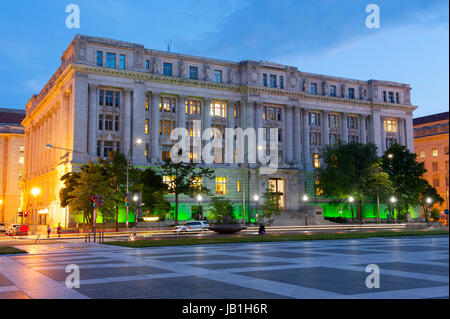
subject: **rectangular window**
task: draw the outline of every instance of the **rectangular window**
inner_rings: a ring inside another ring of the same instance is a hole
[[[393,133],[397,132],[397,121],[392,119],[387,119],[389,120],[385,120],[384,123],[385,131],[387,132],[391,132]]]
[[[434,157],[438,156],[438,149],[432,149],[432,156]]]
[[[425,151],[423,150],[421,150],[419,154],[420,154],[420,158],[425,158]]]
[[[350,99],[354,99],[355,97],[355,92],[354,88],[349,88],[348,95],[349,93],[349,97]]]
[[[145,146],[145,152],[144,154],[147,160],[148,160],[149,156],[149,147],[150,149],[149,143],[146,143]]]
[[[116,66],[116,54],[112,53],[107,53],[107,67],[110,68],[115,68]]]
[[[348,128],[353,129],[357,129],[358,127],[357,122],[358,124],[357,118],[352,116],[348,117],[348,119],[349,123]]]
[[[211,107],[211,116],[214,116],[226,118],[226,103],[222,102],[214,101],[216,102],[212,102]]]
[[[214,70],[214,82],[218,83],[222,83],[222,71],[220,70]]]
[[[263,86],[266,87],[267,87],[267,74],[264,73],[263,76]]]
[[[101,51],[97,51],[97,66],[102,67],[103,65],[103,52]]]
[[[336,86],[332,85],[330,87],[330,96],[331,96],[335,97],[336,95]]]
[[[449,147],[445,147],[444,150],[445,155],[449,155]]]
[[[148,135],[149,133],[149,121],[147,118],[145,121],[145,134]]]
[[[163,97],[165,98],[160,98],[160,111],[169,112],[175,113],[176,109],[176,99],[174,98]]]
[[[391,146],[397,142],[395,138],[386,138],[386,148],[390,148]]]
[[[284,82],[283,84],[284,81],[283,76],[280,76],[279,78],[280,88],[282,88],[283,90],[284,86]]]
[[[337,143],[337,138],[336,134],[330,134],[329,139],[329,141],[330,145],[335,146]]]
[[[186,100],[186,112],[187,114],[200,116],[201,114],[201,102],[197,100]]]
[[[394,103],[394,101],[393,92],[389,92],[388,94],[389,98],[389,103]]]
[[[113,106],[113,92],[111,91],[105,91],[105,106]]]
[[[114,92],[114,103],[115,107],[119,107],[120,103],[120,92]]]
[[[113,131],[113,116],[111,115],[106,115],[105,118],[104,129],[108,131]]]
[[[315,95],[316,93],[317,95],[317,84],[315,83],[311,83],[310,89],[310,93]]]
[[[432,170],[433,172],[437,172],[438,170],[438,162],[433,162],[432,165]]]
[[[198,67],[194,66],[190,66],[189,69],[189,78],[194,80],[198,80]]]
[[[356,142],[354,143],[358,142],[358,136],[356,135],[349,135],[348,139],[350,143],[351,142]]]
[[[387,98],[386,91],[383,91],[383,101],[386,102],[387,102]]]
[[[145,110],[149,110],[149,98],[150,97],[146,96],[145,109]]]
[[[99,120],[98,124],[99,130],[103,130],[103,116],[101,113],[99,116]]]
[[[320,168],[320,158],[318,153],[313,153],[312,155],[313,167],[316,168]]]
[[[396,94],[396,103],[399,104],[400,104],[400,97],[399,92],[394,93]]]
[[[119,116],[115,116],[115,131],[119,131]]]
[[[150,67],[150,61],[148,60],[146,60],[146,69],[148,70]]]
[[[320,114],[318,113],[310,113],[310,125],[313,126],[320,126],[321,123],[320,118]]]
[[[329,127],[332,128],[336,128],[336,115],[332,114],[329,117]]]
[[[125,55],[120,55],[120,59],[119,64],[120,69],[124,70],[125,68]]]
[[[241,192],[241,183],[239,179],[237,182],[237,192]]]
[[[97,156],[100,157],[101,157],[101,141],[97,141]]]
[[[275,88],[277,87],[276,82],[276,75],[270,75],[270,86],[271,88]]]
[[[113,142],[109,141],[104,141],[103,153],[103,157],[107,158],[110,155],[108,154],[114,150],[113,146]]]
[[[433,178],[433,186],[434,188],[438,188],[440,186],[439,179],[437,178]]]
[[[163,75],[166,76],[172,76],[172,63],[163,63]]]
[[[216,177],[216,194],[221,195],[226,195],[227,193],[227,177]]]
[[[163,122],[164,124],[164,135],[169,136],[170,136],[171,129],[170,125],[170,121],[167,121],[167,120]]]
[[[99,105],[100,105],[102,106],[104,102],[104,92],[103,90],[99,90]]]

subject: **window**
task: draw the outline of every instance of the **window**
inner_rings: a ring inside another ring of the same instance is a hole
[[[355,97],[355,92],[354,88],[349,88],[348,94],[350,99],[354,99]]]
[[[115,107],[119,107],[120,103],[120,92],[114,92],[114,105]]]
[[[332,85],[330,87],[330,96],[331,96],[335,97],[336,95],[336,86]]]
[[[192,180],[192,187],[198,190],[201,190],[203,182],[203,181],[202,177],[197,177]]]
[[[99,90],[99,105],[103,105],[104,101],[104,92],[103,90]]]
[[[101,66],[103,66],[103,52],[101,51],[97,51],[97,66],[103,67]]]
[[[387,119],[389,120],[385,120],[384,123],[385,131],[388,132],[393,132],[393,133],[397,132],[397,121],[392,119]]]
[[[432,149],[432,156],[434,157],[438,156],[438,149]]]
[[[147,160],[148,160],[149,156],[149,147],[150,149],[149,143],[146,143],[145,146],[145,150],[144,154]]]
[[[279,78],[279,82],[280,86],[278,87],[283,88],[284,88],[284,82],[283,84],[284,80],[283,76],[280,76]]]
[[[264,73],[263,76],[263,86],[266,87],[267,87],[267,74]]]
[[[314,163],[312,163],[314,168],[320,168],[320,158],[318,153],[313,153],[312,156],[312,162]]]
[[[149,99],[146,95],[145,109],[145,110],[149,110]]]
[[[320,114],[318,113],[310,113],[310,125],[313,126],[320,126]]]
[[[115,131],[119,131],[119,116],[115,116]]]
[[[125,70],[125,55],[120,55],[119,68],[123,70],[124,68]]]
[[[105,91],[105,106],[113,106],[113,92],[111,91]]]
[[[433,162],[432,165],[432,170],[433,172],[437,172],[438,170],[438,162]]]
[[[333,114],[332,113],[329,117],[329,127],[332,128],[336,128],[337,126],[337,116]]]
[[[99,130],[103,130],[103,118],[104,118],[102,114],[100,114],[99,117]]]
[[[166,76],[172,76],[172,63],[163,63],[163,75]]]
[[[161,158],[162,156],[162,160],[163,162],[167,161],[170,161],[171,159],[170,154],[170,150],[164,150],[160,153],[162,154]]]
[[[146,69],[148,70],[150,67],[150,61],[148,60],[146,60]]]
[[[394,103],[394,98],[393,94],[395,94],[393,92],[389,92],[388,97],[389,95],[389,101],[388,99],[389,103]]]
[[[357,118],[352,116],[349,116],[348,119],[348,128],[352,129],[356,129],[358,128],[357,123]]]
[[[445,147],[444,150],[445,155],[448,155],[449,153],[449,147]]]
[[[111,131],[113,131],[113,116],[111,115],[105,115],[104,128],[104,130]]]
[[[383,91],[383,101],[386,102],[387,102],[387,98],[386,91]]]
[[[194,66],[190,66],[189,69],[189,78],[194,80],[198,80],[198,67]]]
[[[311,83],[310,92],[312,94],[317,94],[317,84],[315,83]]]
[[[398,92],[395,93],[396,97],[396,103],[399,104],[400,104],[400,97]]]
[[[169,112],[175,113],[176,111],[176,98],[163,97],[161,98],[160,99],[160,112],[166,112],[171,113]]]
[[[105,157],[105,158],[109,156],[109,153],[113,151],[114,150],[113,146],[113,142],[111,141],[104,141],[103,153],[103,157]]]
[[[335,146],[337,143],[337,135],[335,134],[330,134],[329,137],[329,141],[330,145]]]
[[[386,139],[386,148],[390,148],[391,146],[397,142],[396,139],[397,138],[393,138],[389,137],[387,138]]]
[[[310,141],[311,145],[319,145],[321,144],[320,139],[320,133],[316,132],[311,132],[310,135]]]
[[[421,150],[419,154],[420,154],[420,158],[425,158],[425,151],[423,150]]]
[[[20,146],[19,148],[19,152],[23,153],[25,148],[23,147],[25,146]]]
[[[24,164],[24,157],[19,157],[19,164]]]
[[[269,120],[275,120],[276,112],[275,113],[275,108],[270,107],[266,109],[267,113],[266,119]]]
[[[351,143],[352,142],[358,142],[358,136],[356,135],[349,135],[348,137],[348,141]]]
[[[241,183],[239,179],[237,182],[237,192],[241,192]]]
[[[433,187],[435,188],[437,188],[441,185],[439,185],[440,183],[439,178],[433,178]]]
[[[116,54],[112,53],[107,53],[107,67],[110,68],[115,68],[116,66]]]
[[[186,114],[197,115],[201,115],[201,102],[197,100],[186,100]]]
[[[148,135],[149,133],[149,121],[147,118],[145,121],[145,134]]]
[[[277,87],[276,84],[276,75],[270,75],[270,86],[271,88],[275,88]]]
[[[222,71],[220,70],[214,70],[214,82],[218,83],[222,83]]]
[[[211,116],[214,116],[226,118],[226,103],[222,102],[218,102],[216,101],[211,103]]]
[[[216,194],[221,195],[226,195],[227,193],[227,178],[225,177],[216,177]]]

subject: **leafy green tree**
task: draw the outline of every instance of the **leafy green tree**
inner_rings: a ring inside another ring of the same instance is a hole
[[[156,214],[161,220],[170,209],[170,202],[165,199],[164,196],[168,189],[168,187],[163,181],[162,177],[158,174],[152,168],[148,168],[140,174],[139,184],[141,184],[142,190],[142,201],[144,204],[143,208],[151,213]]]
[[[234,204],[228,199],[221,197],[216,196],[212,197],[208,208],[214,220],[219,224],[231,224],[235,222],[234,213]]]
[[[168,192],[175,195],[175,225],[178,225],[178,216],[179,196],[183,194],[187,195],[193,199],[197,194],[209,194],[210,192],[207,188],[197,182],[203,178],[214,179],[214,170],[200,167],[193,163],[175,163],[169,160],[164,162],[161,166],[161,175],[170,177],[170,183],[168,186]]]
[[[281,214],[281,210],[279,206],[278,198],[278,194],[273,190],[273,187],[269,186],[265,191],[263,195],[263,199],[264,201],[262,206],[261,209],[263,213],[263,217],[269,219],[269,224],[271,223],[271,219],[273,216],[277,216]]]
[[[444,200],[439,194],[436,189],[429,184],[425,179],[421,179],[421,182],[422,186],[420,187],[420,191],[418,196],[419,200],[419,203],[423,210],[425,214],[424,215],[427,222],[428,222],[430,217],[428,213],[430,209],[432,214],[434,208],[432,208],[432,207],[437,204],[441,204],[445,201]],[[431,199],[431,203],[428,203],[427,199]]]
[[[356,201],[357,219],[362,222],[363,203],[365,199],[370,193],[367,188],[367,175],[371,173],[371,167],[378,162],[378,158],[376,152],[376,146],[370,143],[366,144],[352,142],[347,144],[341,143],[336,146],[327,146],[324,150],[322,155],[325,164],[322,168],[318,169],[318,187],[326,197],[334,197],[342,201],[346,200],[349,196],[353,196]]]

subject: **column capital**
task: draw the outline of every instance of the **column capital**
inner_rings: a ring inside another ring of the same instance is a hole
[[[99,86],[99,85],[94,83],[90,83],[88,84],[89,88],[89,89],[94,90],[96,90]]]

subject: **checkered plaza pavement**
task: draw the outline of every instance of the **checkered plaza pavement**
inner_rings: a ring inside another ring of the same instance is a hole
[[[311,298],[315,299],[358,298],[406,299],[413,298],[449,298],[449,236],[419,236],[417,237],[373,238],[367,239],[231,244],[145,248],[138,249],[96,244],[76,243],[44,244],[36,246],[15,246],[30,252],[26,255],[11,255],[0,257],[0,298],[115,298],[246,299]],[[80,266],[80,288],[66,288],[66,267],[71,264]],[[365,271],[368,264],[376,264],[380,270],[380,288],[366,288],[366,278],[371,274]]]

